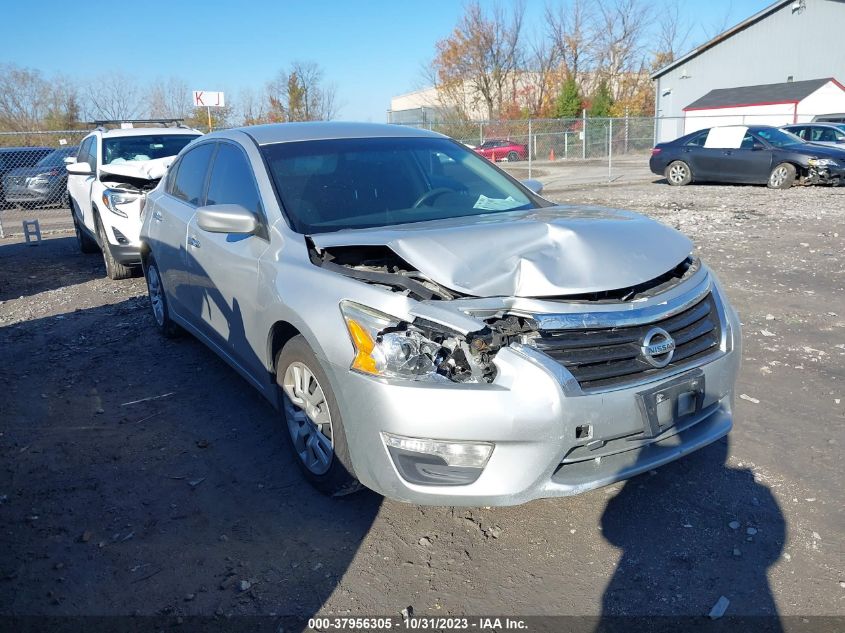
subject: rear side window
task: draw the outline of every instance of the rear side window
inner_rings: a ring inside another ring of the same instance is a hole
[[[181,158],[171,192],[173,196],[195,206],[199,206],[201,202],[206,175],[215,143],[205,143],[188,152]]]
[[[221,143],[214,161],[210,177],[206,205],[223,204],[238,204],[260,216],[261,212],[260,197],[258,193],[251,167],[242,151],[233,145],[226,143]]]
[[[704,131],[694,136],[685,143],[686,146],[704,147],[708,135],[708,131]]]

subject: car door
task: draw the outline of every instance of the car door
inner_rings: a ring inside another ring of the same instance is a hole
[[[685,162],[690,166],[694,179],[699,182],[708,180],[712,177],[721,156],[721,150],[704,147],[708,134],[708,130],[704,130],[690,139],[677,150],[677,157],[671,160],[681,160]]]
[[[150,214],[148,230],[153,252],[173,311],[178,315],[198,326],[192,316],[197,309],[190,305],[190,286],[198,281],[193,276],[186,246],[188,225],[197,208],[202,204],[209,166],[216,146],[215,142],[205,142],[194,147],[181,156],[168,174],[163,195],[157,197],[144,212]]]
[[[751,132],[747,132],[743,138],[740,147],[736,149],[724,149],[721,164],[721,169],[724,182],[751,183],[759,183],[767,181],[772,168],[772,150],[759,139],[754,136]]]
[[[94,181],[94,175],[79,175],[68,173],[67,186],[68,192],[72,200],[76,207],[79,219],[93,232],[93,221],[88,221],[91,215],[90,200],[90,194],[92,185]],[[95,140],[95,136],[90,136],[83,140],[77,154],[77,163],[85,163],[91,166],[90,149]]]
[[[233,360],[255,378],[261,375],[263,364],[254,351],[262,348],[266,341],[251,340],[250,335],[251,329],[245,326],[260,309],[259,284],[259,258],[270,247],[266,234],[266,220],[252,167],[246,154],[241,147],[232,142],[221,141],[213,161],[208,181],[205,207],[212,207],[221,204],[237,204],[254,213],[262,226],[262,231],[254,235],[238,235],[206,232],[198,226],[196,215],[189,222],[187,245],[193,283],[190,288],[193,317],[207,336],[224,350]]]

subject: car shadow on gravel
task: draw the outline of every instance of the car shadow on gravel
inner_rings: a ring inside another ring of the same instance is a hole
[[[171,342],[155,333],[145,296],[120,302],[0,328],[4,360],[0,370],[0,381],[7,385],[0,408],[0,494],[0,615],[75,616],[147,616],[225,618],[232,616],[287,616],[284,630],[297,630],[335,591],[380,510],[382,498],[367,492],[340,499],[326,498],[306,484],[286,443],[281,415],[220,359],[190,335]]]
[[[749,468],[733,468],[727,462],[729,438],[723,438],[712,445],[660,470],[628,480],[617,495],[609,501],[601,519],[602,534],[612,544],[622,550],[621,557],[605,590],[602,603],[602,620],[596,631],[603,633],[620,630],[637,631],[654,625],[654,620],[638,620],[637,617],[664,617],[667,630],[684,630],[700,624],[723,595],[729,602],[724,618],[732,621],[733,630],[755,630],[780,631],[778,612],[767,577],[767,569],[779,559],[786,537],[785,519],[776,500],[767,486],[757,481]]]
[[[87,281],[106,276],[102,257],[98,254],[90,255],[81,254],[75,236],[44,239],[37,245],[28,244],[23,241],[0,240],[0,301],[31,296],[44,292],[73,286]]]

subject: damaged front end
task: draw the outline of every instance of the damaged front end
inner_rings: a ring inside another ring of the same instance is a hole
[[[525,320],[514,317],[502,320],[494,327],[487,327],[465,335],[436,323],[418,317],[409,323],[352,302],[343,301],[341,308],[355,352],[352,369],[362,373],[389,379],[447,383],[492,383],[496,376],[496,369],[493,360],[499,350],[514,341],[523,341],[537,330]]]
[[[469,296],[441,286],[414,268],[387,247],[365,246],[334,248],[318,250],[311,245],[311,259],[314,264],[360,281],[403,294],[418,303],[405,321],[369,307],[349,301],[341,302],[341,310],[356,354],[351,368],[358,372],[388,379],[449,383],[493,383],[497,374],[495,358],[502,349],[514,345],[519,348],[530,347],[549,356],[580,378],[580,371],[591,376],[583,386],[598,387],[618,375],[637,374],[653,369],[642,361],[638,339],[644,332],[601,334],[608,331],[589,326],[590,316],[609,308],[635,308],[684,284],[703,270],[699,260],[690,256],[662,275],[634,286],[600,292],[574,294],[536,300],[515,297],[483,298]],[[695,324],[694,331],[684,330],[681,334],[697,345],[689,354],[699,358],[718,344],[720,335],[714,307],[702,304],[690,317],[666,325],[677,331]],[[470,319],[448,327],[449,318],[434,320],[438,309]],[[559,311],[564,307],[574,311],[567,315]],[[599,345],[598,338],[608,339]]]

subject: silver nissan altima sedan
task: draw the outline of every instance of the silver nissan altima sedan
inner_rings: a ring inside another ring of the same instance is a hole
[[[391,498],[422,504],[507,505],[588,491],[660,466],[725,436],[732,426],[733,394],[740,356],[740,324],[713,272],[692,255],[692,243],[677,231],[635,213],[604,208],[556,205],[540,197],[540,182],[519,183],[490,162],[459,143],[435,133],[392,125],[332,123],[289,123],[220,131],[198,139],[185,148],[143,207],[142,258],[155,323],[166,337],[186,330],[209,346],[279,409],[281,425],[306,479],[326,494],[341,495],[365,486]]]

